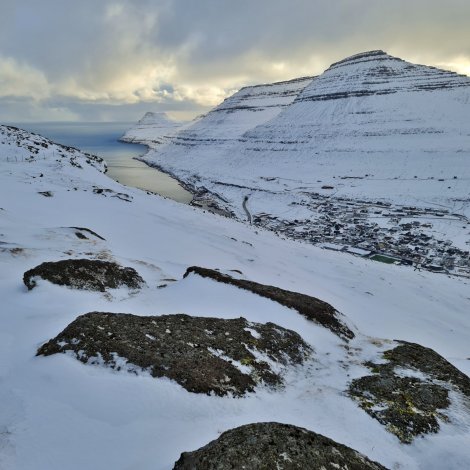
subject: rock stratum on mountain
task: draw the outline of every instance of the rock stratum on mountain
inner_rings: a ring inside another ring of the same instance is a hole
[[[143,160],[174,175],[196,192],[195,204],[207,205],[208,198],[228,214],[294,238],[392,263],[397,262],[470,277],[469,249],[470,215],[470,78],[432,67],[413,64],[379,51],[371,51],[350,57],[332,65],[322,75],[285,82],[244,88],[202,117],[159,145],[153,145]]]

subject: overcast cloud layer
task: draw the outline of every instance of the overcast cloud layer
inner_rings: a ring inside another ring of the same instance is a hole
[[[0,122],[52,120],[137,120],[146,110],[169,111],[176,117],[190,117],[207,110],[244,85],[288,79],[299,76],[319,74],[333,62],[358,52],[379,48],[410,61],[438,66],[470,75],[470,1],[464,0],[270,0],[0,0]]]

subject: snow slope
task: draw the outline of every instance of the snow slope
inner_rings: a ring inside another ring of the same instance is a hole
[[[470,368],[468,341],[470,332],[469,281],[341,255],[302,243],[281,239],[272,233],[123,186],[105,176],[101,162],[76,150],[59,147],[43,138],[0,125],[0,395],[0,469],[170,469],[182,451],[197,449],[230,428],[255,421],[277,421],[298,425],[326,435],[361,452],[391,469],[418,469],[465,468],[470,466],[470,421],[463,405],[453,404],[451,422],[442,424],[441,432],[404,445],[343,393],[349,381],[368,372],[360,363],[376,357],[395,338],[418,342],[436,350],[468,375]],[[35,357],[38,346],[56,335],[77,316],[90,311],[126,312],[144,315],[179,313],[227,318],[246,317],[249,321],[272,322],[296,331],[315,349],[313,362],[291,372],[283,390],[273,392],[263,388],[242,399],[191,394],[172,381],[85,365],[66,355]],[[21,281],[24,272],[42,262],[70,258],[106,258],[137,269],[149,286],[135,295],[121,289],[107,294],[73,290],[43,282],[29,293]],[[249,279],[312,295],[327,301],[344,314],[358,334],[346,349],[343,341],[327,330],[308,321],[294,311],[248,292],[193,275],[181,278],[188,265],[240,270]],[[72,227],[85,227],[104,237],[77,238]]]
[[[439,244],[449,240],[462,251],[461,259],[468,255],[470,204],[470,78],[431,67],[412,64],[378,50],[356,55],[334,64],[317,78],[302,81],[302,87],[288,93],[292,99],[271,115],[241,113],[236,106],[243,97],[243,109],[250,109],[264,98],[263,89],[251,88],[249,96],[245,97],[242,90],[206,116],[145,157],[147,163],[156,165],[194,187],[208,189],[222,206],[244,219],[244,196],[250,196],[249,208],[252,215],[267,214],[282,221],[278,232],[290,223],[296,224],[304,240],[354,245],[372,239],[374,226],[362,237],[351,237],[345,241],[328,233],[339,222],[346,231],[348,223],[331,215],[332,221],[312,237],[321,215],[317,209],[327,200],[339,208],[347,198],[358,213],[372,202],[391,203],[399,214],[409,205],[421,211],[415,218],[420,224],[435,223],[430,230],[421,228],[419,235],[431,236]],[[367,217],[367,223],[390,227],[398,223],[386,215]],[[435,248],[427,247],[423,256],[415,263],[443,263],[442,257],[430,253]],[[406,257],[399,249],[398,241],[389,248],[390,254]],[[442,209],[444,213],[428,220],[431,209]],[[370,249],[377,251],[384,240],[378,238]],[[261,217],[260,224],[272,228],[273,224]],[[228,105],[231,119],[227,120],[224,110]],[[438,221],[444,214],[447,218],[444,226]],[[222,111],[225,119],[216,119]],[[405,216],[401,222],[411,222]]]

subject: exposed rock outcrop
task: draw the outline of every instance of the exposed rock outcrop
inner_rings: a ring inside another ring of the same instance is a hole
[[[243,426],[224,432],[220,437],[196,451],[183,453],[174,466],[174,470],[230,470],[234,469],[257,470],[270,470],[274,469],[291,470],[335,470],[340,469],[347,470],[373,470],[386,469],[381,465],[370,460],[365,456],[354,450],[333,440],[311,431],[291,425],[276,423],[257,423]]]
[[[359,406],[385,426],[404,443],[411,443],[416,436],[428,433],[436,433],[439,429],[439,419],[448,420],[445,411],[451,403],[448,391],[455,391],[468,400],[470,396],[470,378],[465,375],[433,350],[414,343],[400,342],[399,346],[385,352],[382,357],[389,362],[376,364],[371,362],[366,364],[375,374],[353,380],[348,391],[359,402]]]
[[[126,287],[130,289],[140,289],[145,283],[136,270],[130,267],[122,267],[113,262],[97,260],[83,259],[69,259],[52,262],[45,262],[24,273],[23,280],[28,289],[30,290],[36,287],[36,279],[41,278],[49,281],[55,284],[68,286],[77,289],[99,291],[103,292],[110,288]]]
[[[193,266],[188,268],[184,276],[185,277],[192,273],[224,283],[236,286],[236,287],[250,291],[261,296],[277,302],[284,306],[297,310],[301,314],[308,319],[329,329],[334,333],[344,339],[351,339],[355,336],[352,330],[340,320],[340,313],[329,304],[314,297],[299,293],[282,289],[274,286],[266,285],[255,282],[242,279],[235,279],[230,276],[215,270]]]
[[[252,323],[243,318],[229,319],[194,317],[186,315],[140,316],[124,314],[92,312],[79,317],[62,332],[39,349],[38,355],[51,355],[57,353],[73,353],[81,362],[102,364],[115,369],[126,369],[133,372],[146,371],[154,377],[167,377],[175,381],[189,391],[223,396],[229,393],[239,396],[252,391],[259,384],[275,387],[282,385],[282,373],[287,367],[302,364],[311,353],[311,349],[298,334],[271,323]]]

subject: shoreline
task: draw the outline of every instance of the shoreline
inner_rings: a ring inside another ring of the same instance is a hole
[[[144,157],[147,155],[153,150],[150,146],[147,141],[140,140],[133,138],[133,139],[122,136],[119,141],[129,144],[136,144],[145,146],[148,150],[143,155],[137,156],[132,158],[143,163],[150,168],[154,169],[166,175],[176,181],[181,187],[183,189],[192,195],[192,199],[187,204],[193,207],[197,207],[215,214],[238,220],[234,212],[220,206],[217,202],[217,197],[206,188],[200,189],[186,181],[182,180],[178,176],[167,169],[155,163],[150,162]]]

